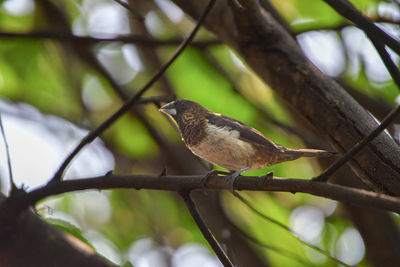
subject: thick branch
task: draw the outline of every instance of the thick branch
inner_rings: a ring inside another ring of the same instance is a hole
[[[21,212],[18,217],[11,218],[6,215],[6,220],[0,220],[0,265],[12,267],[15,266],[25,266],[36,267],[51,266],[66,267],[74,266],[97,267],[114,267],[115,265],[99,255],[86,244],[69,234],[60,230],[53,226],[45,222],[36,214],[30,209]],[[5,201],[4,197],[0,195],[0,201]]]

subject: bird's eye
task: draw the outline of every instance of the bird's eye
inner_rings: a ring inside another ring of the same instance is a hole
[[[190,112],[186,112],[184,113],[183,113],[182,117],[182,121],[186,123],[190,121],[194,120],[194,114]]]

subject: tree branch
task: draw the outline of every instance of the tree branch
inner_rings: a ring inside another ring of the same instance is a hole
[[[15,183],[14,182],[12,169],[11,160],[7,138],[5,132],[2,117],[0,113],[0,131],[4,142],[6,153],[7,162],[9,175],[10,189],[11,187],[10,192],[11,194],[16,193],[16,192],[18,189]]]
[[[353,4],[346,0],[323,0],[339,13],[339,14],[353,22],[356,26],[363,30],[367,35],[375,37],[395,51],[396,53],[400,55],[400,43],[373,23],[372,21],[363,16],[361,12],[357,9],[355,7]]]
[[[74,35],[70,33],[51,31],[40,31],[21,33],[8,32],[0,31],[0,38],[32,39],[49,39],[54,40],[76,42],[81,44],[85,43],[89,45],[91,44],[95,44],[99,42],[114,42],[131,43],[137,45],[154,47],[163,46],[180,45],[183,41],[182,39],[158,40],[150,37],[139,35],[132,35],[112,37],[110,38],[104,37],[104,38],[85,36],[80,36]],[[207,47],[205,46],[218,45],[222,43],[217,40],[207,40],[201,41],[200,40],[191,42],[190,46]]]
[[[1,266],[10,266],[8,267],[18,266],[41,267],[46,266],[69,267],[74,266],[97,267],[118,267],[104,257],[100,256],[87,245],[70,234],[59,229],[47,223],[31,210],[28,209],[22,212],[18,218],[9,218],[9,221],[0,220],[0,262]],[[0,195],[0,201],[4,200]]]
[[[301,257],[295,253],[283,247],[284,246],[278,247],[266,244],[254,237],[249,234],[244,230],[243,230],[239,227],[230,219],[228,219],[228,225],[232,228],[234,229],[245,239],[259,247],[267,250],[272,251],[284,257],[289,258],[295,261],[303,266],[307,266],[311,263],[310,261],[306,261]]]
[[[112,0],[117,3],[123,7],[130,12],[130,13],[134,18],[139,20],[144,21],[145,18],[138,12],[128,4],[124,2],[121,0]]]
[[[225,267],[228,266],[234,266],[216,239],[213,235],[210,230],[202,219],[193,201],[190,196],[190,191],[183,191],[178,192],[184,201],[189,211],[200,230],[207,241],[214,251],[221,262]]]
[[[300,29],[295,31],[295,35],[297,36],[304,33],[315,31],[339,31],[347,27],[357,27],[354,23],[347,21],[334,25],[325,25],[322,27],[318,24],[314,25],[310,25],[310,27],[306,27],[305,29]],[[368,19],[375,24],[382,24],[382,23],[394,25],[399,25],[399,22],[394,21],[389,19],[378,17],[380,18],[372,18],[372,20],[369,16],[367,19]],[[362,30],[359,26],[358,28]]]
[[[203,180],[204,175],[163,176],[147,175],[105,175],[107,176],[62,181],[51,183],[27,193],[9,198],[0,205],[0,210],[9,207],[10,212],[16,212],[29,206],[44,198],[51,196],[69,192],[93,189],[103,190],[107,189],[126,188],[147,189],[177,191],[188,190],[203,189]],[[296,193],[308,193],[317,196],[328,198],[342,202],[360,206],[365,206],[378,208],[400,213],[400,199],[395,197],[370,191],[343,186],[335,184],[317,183],[306,180],[298,179],[292,179],[275,177],[271,179],[267,179],[262,176],[239,176],[235,182],[235,186],[237,190],[261,191],[276,191]],[[231,184],[225,177],[217,176],[211,176],[207,184],[207,188],[217,190],[231,190]],[[9,217],[9,213],[2,212],[5,214]]]
[[[345,266],[349,267],[350,266],[340,260],[331,255],[331,253],[323,248],[317,246],[307,242],[301,238],[300,237],[299,233],[297,233],[292,229],[286,225],[278,221],[271,217],[266,215],[257,209],[246,199],[236,192],[233,192],[233,195],[236,197],[245,205],[256,214],[261,217],[267,221],[272,223],[277,226],[292,234],[299,242],[308,247],[314,250],[319,252],[334,261]]]

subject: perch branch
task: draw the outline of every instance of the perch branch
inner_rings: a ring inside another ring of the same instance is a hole
[[[69,192],[92,189],[103,190],[107,189],[128,188],[178,191],[187,190],[203,189],[203,181],[204,175],[163,176],[155,175],[107,175],[105,176],[55,182],[8,200],[14,202],[12,211],[17,212],[22,209],[34,204],[40,200],[47,197]],[[360,206],[364,206],[373,207],[400,213],[400,199],[387,195],[361,189],[352,188],[335,184],[321,183],[311,182],[307,180],[282,178],[274,177],[271,179],[265,179],[264,176],[239,176],[235,184],[236,190],[263,191],[276,191],[296,193],[308,193],[317,196],[328,198],[342,202]],[[207,186],[208,189],[222,190],[231,190],[231,183],[222,177],[216,176],[211,176],[208,181]],[[9,205],[5,200],[0,206],[0,211],[4,205]]]

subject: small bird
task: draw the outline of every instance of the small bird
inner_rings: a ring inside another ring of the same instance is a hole
[[[237,120],[212,112],[194,101],[184,100],[177,100],[162,106],[159,110],[164,113],[171,116],[176,122],[183,141],[188,148],[196,155],[233,173],[232,176],[232,188],[235,179],[244,171],[265,168],[274,164],[286,161],[294,160],[300,157],[326,157],[331,156],[336,153],[324,150],[310,149],[293,149],[287,148],[275,143],[256,130]]]

